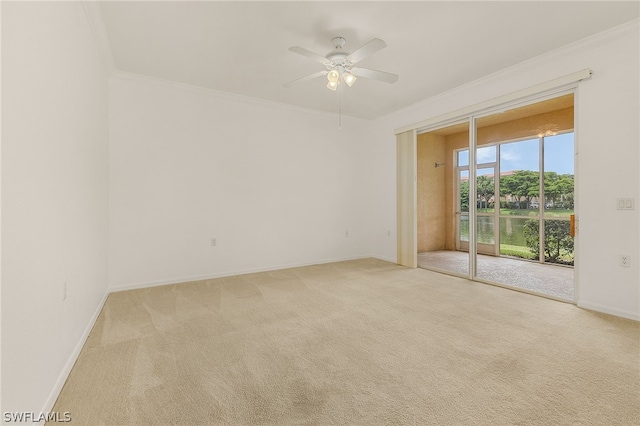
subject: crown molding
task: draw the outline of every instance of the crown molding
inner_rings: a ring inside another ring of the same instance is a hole
[[[88,0],[80,0],[89,24],[95,42],[100,56],[102,60],[108,75],[112,75],[116,70],[114,61],[102,15],[102,11],[100,6],[100,2]]]
[[[541,66],[571,57],[579,55],[589,51],[609,45],[621,39],[631,36],[638,38],[640,30],[640,19],[635,19],[626,23],[617,26],[596,34],[592,35],[539,55],[487,76],[486,79],[504,79],[521,73],[523,69],[532,68],[537,66]]]
[[[205,96],[210,98],[233,102],[240,102],[257,106],[312,115],[326,118],[335,119],[337,113],[327,112],[264,99],[237,94],[189,84],[131,72],[116,70],[111,77],[112,80],[116,80],[131,81],[167,89],[177,90],[184,93],[193,94],[200,96]],[[364,122],[369,120],[343,114],[341,118],[345,119]]]

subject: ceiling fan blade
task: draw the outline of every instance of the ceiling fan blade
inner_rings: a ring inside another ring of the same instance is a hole
[[[284,87],[289,87],[297,83],[314,79],[322,76],[327,74],[328,72],[327,70],[323,70],[317,72],[298,79],[289,82],[284,84]]]
[[[346,59],[353,63],[356,63],[369,56],[386,47],[386,43],[382,40],[377,38],[375,38],[370,41],[349,55]]]
[[[327,58],[318,54],[301,47],[297,46],[294,46],[289,48],[290,51],[294,52],[312,59],[320,63],[325,64],[329,62]]]
[[[358,77],[362,77],[374,79],[389,83],[395,83],[398,79],[398,75],[366,68],[355,67],[351,69],[351,73]]]

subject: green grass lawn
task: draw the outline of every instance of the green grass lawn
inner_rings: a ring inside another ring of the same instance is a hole
[[[502,255],[518,257],[528,259],[534,259],[536,258],[535,254],[530,251],[528,247],[514,245],[502,244],[500,246],[500,254]]]
[[[500,246],[500,254],[504,256],[509,256],[532,260],[536,260],[539,258],[526,247],[514,245],[502,244]],[[547,259],[546,262],[550,263],[554,263],[573,266],[574,260],[574,251],[569,251],[563,250],[561,255],[559,259],[555,260],[551,260]]]

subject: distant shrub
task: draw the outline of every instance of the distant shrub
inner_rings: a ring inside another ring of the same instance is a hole
[[[549,262],[562,264],[573,265],[574,245],[573,239],[570,235],[570,224],[568,221],[554,220],[545,220],[544,239],[545,244],[544,251],[545,260]],[[526,244],[533,254],[538,258],[540,251],[539,224],[538,220],[531,219],[525,222],[523,230]]]

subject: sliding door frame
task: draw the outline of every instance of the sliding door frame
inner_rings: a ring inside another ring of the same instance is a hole
[[[417,215],[416,211],[417,201],[416,187],[417,151],[417,135],[469,120],[469,126],[469,258],[469,280],[478,280],[476,271],[477,263],[476,228],[477,207],[475,202],[477,165],[476,160],[477,138],[476,122],[478,118],[547,100],[568,94],[573,94],[575,108],[579,82],[588,79],[592,76],[592,70],[587,69],[472,106],[394,130],[397,137],[397,149],[398,231],[398,263],[413,268],[417,267]],[[574,126],[574,152],[577,156],[578,135],[576,122]],[[574,304],[578,297],[577,275],[574,271]],[[407,256],[405,251],[414,246],[413,258]],[[579,219],[576,219],[576,242],[577,240]],[[578,217],[578,200],[576,196],[576,218]],[[400,159],[401,143],[405,148]],[[405,197],[413,195],[413,201],[400,197]],[[575,251],[576,259],[578,256],[578,248],[576,243]],[[577,164],[574,172],[577,178]],[[502,284],[489,282],[489,284],[501,285]],[[574,108],[574,124],[576,113]],[[410,222],[414,226],[406,226]],[[406,157],[413,154],[413,158]],[[410,145],[413,149],[409,150]]]

